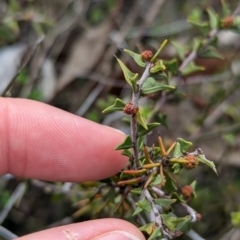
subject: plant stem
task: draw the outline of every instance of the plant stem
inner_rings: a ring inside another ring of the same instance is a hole
[[[151,205],[151,212],[152,210],[154,217],[155,215],[155,224],[159,227],[161,232],[164,236],[165,237],[167,237],[167,239],[172,239],[173,237],[172,233],[164,226],[163,221],[160,214],[158,209],[154,202],[152,197],[148,189],[146,188],[147,189],[143,189],[143,191],[144,195],[147,200]],[[160,210],[161,212],[161,209]]]
[[[139,151],[137,141],[138,136],[137,133],[137,122],[135,119],[135,115],[132,115],[131,118],[131,139],[133,143],[133,153],[134,161],[134,169],[137,169],[138,165],[138,161]],[[138,102],[141,95],[141,93],[142,87],[144,83],[150,75],[150,70],[151,64],[152,63],[148,62],[146,63],[146,67],[139,81],[138,82],[138,88],[137,92],[133,92],[132,97],[132,101],[133,105],[135,108],[138,107]]]

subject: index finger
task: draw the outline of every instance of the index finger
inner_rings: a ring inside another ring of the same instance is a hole
[[[97,180],[108,177],[116,173],[126,165],[127,159],[114,149],[124,138],[124,134],[109,128],[79,117],[48,105],[30,100],[20,99],[0,98],[0,174],[10,173],[17,176],[28,178],[36,178],[51,181],[82,181]]]

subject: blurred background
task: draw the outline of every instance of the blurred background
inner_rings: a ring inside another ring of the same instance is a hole
[[[141,0],[137,1],[117,0],[4,0],[0,0],[0,95],[5,96],[27,98],[41,101],[94,121],[120,129],[128,134],[129,128],[122,120],[122,113],[102,114],[102,110],[111,104],[117,96],[128,102],[131,96],[131,90],[124,80],[123,76],[114,56],[118,56],[134,72],[141,71],[127,54],[122,54],[122,49],[126,48],[136,52],[141,52],[146,49],[155,51],[164,39],[169,38],[184,49],[190,48],[193,38],[204,37],[187,22],[188,17],[197,12],[201,13],[203,20],[208,20],[206,9],[211,7],[222,17],[222,2],[227,3],[232,13],[237,9],[238,1],[202,0]],[[196,58],[196,64],[204,67],[206,71],[199,71],[176,80],[177,92],[165,97],[160,94],[149,97],[143,104],[153,106],[154,111],[153,117],[162,123],[159,132],[166,142],[174,142],[178,136],[193,142],[194,146],[202,148],[208,159],[215,161],[219,173],[218,177],[206,167],[201,167],[182,176],[181,182],[185,183],[197,180],[197,198],[190,203],[202,216],[202,220],[194,225],[194,231],[198,234],[190,236],[182,236],[181,239],[207,239],[211,240],[240,239],[238,228],[240,221],[240,107],[240,34],[230,31],[219,31],[218,36],[217,48],[223,57],[222,59],[211,59]],[[86,197],[84,192],[89,187],[70,183],[52,183],[35,180],[18,179],[8,174],[0,178],[0,225],[0,239],[12,239],[15,234],[19,236],[51,227],[92,218],[108,216],[109,211],[99,215],[89,214],[90,209],[84,209],[81,200]],[[169,60],[178,55],[176,49],[170,42],[161,54],[162,59]],[[155,142],[156,133],[149,137],[149,142]]]

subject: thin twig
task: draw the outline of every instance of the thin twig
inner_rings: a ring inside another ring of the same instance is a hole
[[[138,102],[141,95],[142,87],[144,83],[150,75],[150,69],[151,65],[149,61],[146,65],[145,71],[143,73],[139,81],[138,82],[138,88],[137,92],[133,92],[132,97],[132,101],[134,108],[138,107]],[[138,158],[139,152],[137,142],[137,122],[135,119],[135,115],[132,115],[131,118],[131,139],[133,143],[134,161],[134,169],[136,169],[138,165]]]
[[[26,184],[24,183],[20,183],[14,191],[13,193],[4,207],[0,214],[0,224],[2,224],[11,210],[13,206],[14,206],[16,202],[20,200],[24,194],[26,190]]]
[[[0,226],[0,236],[7,240],[9,240],[14,239],[19,237],[7,229],[2,226]]]
[[[154,202],[152,197],[147,188],[146,187],[143,191],[143,193],[148,202],[151,204],[151,212],[152,210],[154,217],[155,215],[155,223],[160,229],[163,235],[169,239],[173,239],[174,235],[174,234],[169,231],[163,223],[163,221],[159,212],[160,210],[161,212],[161,207],[159,211],[158,208]]]

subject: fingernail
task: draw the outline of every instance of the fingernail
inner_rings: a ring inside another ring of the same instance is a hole
[[[127,232],[121,231],[111,231],[113,232],[109,232],[97,237],[98,238],[94,238],[94,240],[140,240],[139,238]]]

